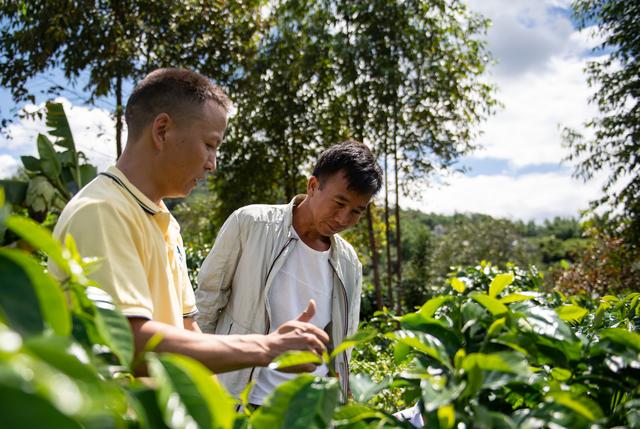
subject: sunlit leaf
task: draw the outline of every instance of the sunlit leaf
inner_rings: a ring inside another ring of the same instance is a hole
[[[577,397],[568,392],[552,392],[546,396],[547,401],[563,405],[563,406],[567,407],[586,418],[592,422],[602,417],[603,413],[598,404],[591,400],[584,397]]]
[[[6,224],[8,228],[35,248],[40,250],[47,254],[60,268],[68,274],[70,274],[70,268],[62,247],[60,243],[53,238],[50,231],[34,221],[30,219],[15,215],[13,215],[6,219]]]
[[[534,299],[535,297],[536,296],[522,294],[520,293],[512,293],[501,298],[499,301],[504,304],[507,304],[515,302],[519,302]]]
[[[338,380],[331,378],[320,378],[305,374],[279,386],[272,394],[268,396],[265,402],[251,417],[251,426],[256,429],[286,428],[297,429],[323,429],[329,426],[339,398],[339,385]]]
[[[438,408],[437,413],[438,420],[440,428],[444,428],[449,429],[453,428],[455,421],[455,408],[449,404]]]
[[[469,296],[477,302],[494,315],[498,316],[508,312],[508,308],[497,299],[485,294],[479,293],[474,293]]]
[[[507,286],[513,283],[514,277],[513,273],[502,273],[495,276],[491,283],[489,287],[489,296],[493,298],[497,297]]]
[[[348,349],[357,345],[365,343],[371,340],[376,337],[377,333],[374,329],[365,329],[363,330],[359,330],[354,334],[344,339],[343,342],[333,349],[330,355],[331,359]]]
[[[451,279],[450,283],[453,289],[460,293],[462,293],[466,290],[466,286],[464,282],[458,278],[456,277],[455,277]]]
[[[181,355],[167,355],[156,357],[149,355],[149,366],[152,374],[158,381],[158,394],[159,406],[163,412],[165,423],[172,428],[190,428],[194,422],[201,428],[224,429],[232,429],[235,416],[235,402],[219,383],[213,374],[199,362]]]
[[[556,313],[559,315],[562,320],[570,322],[579,322],[588,314],[588,310],[576,305],[564,305],[555,308]]]
[[[292,350],[284,353],[277,357],[269,364],[269,368],[276,370],[293,367],[298,365],[313,364],[319,365],[323,363],[321,358],[317,354],[307,351]]]
[[[621,328],[607,328],[600,330],[599,335],[601,339],[607,339],[640,352],[640,334],[635,332],[631,332]]]

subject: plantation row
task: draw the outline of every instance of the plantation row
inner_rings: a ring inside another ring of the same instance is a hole
[[[503,272],[487,263],[454,273],[440,295],[428,300],[418,311],[398,317],[381,311],[354,336],[333,351],[332,356],[354,345],[351,395],[346,404],[340,396],[337,379],[303,375],[277,389],[262,409],[236,411],[238,404],[246,401],[246,393],[238,402],[229,396],[205,367],[185,357],[152,352],[159,338],[152,340],[144,357],[134,359],[130,326],[104,293],[85,276],[100,261],[80,259],[72,239],[62,246],[39,224],[3,210],[0,214],[0,227],[8,229],[37,251],[48,255],[66,271],[70,279],[61,285],[50,277],[34,255],[15,248],[0,248],[0,275],[3,280],[0,296],[0,393],[1,427],[102,428],[324,428],[413,427],[392,415],[400,408],[414,406],[427,428],[541,428],[640,427],[640,292],[621,297],[606,296],[598,300],[543,293],[537,271],[508,266]],[[303,352],[285,354],[272,365],[279,368],[319,359]],[[152,380],[133,377],[132,369],[146,362]]]

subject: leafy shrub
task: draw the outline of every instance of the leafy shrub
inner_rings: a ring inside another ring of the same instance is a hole
[[[0,272],[3,284],[0,299],[0,408],[4,427],[109,428],[327,428],[410,427],[389,413],[416,402],[428,428],[479,427],[581,428],[640,425],[640,336],[637,332],[640,319],[640,292],[621,297],[605,296],[595,301],[583,296],[569,298],[560,293],[547,293],[540,289],[541,279],[537,272],[511,266],[504,272],[488,264],[459,270],[450,278],[444,292],[426,302],[418,311],[398,317],[378,312],[375,319],[331,353],[335,355],[355,344],[351,385],[352,397],[343,404],[336,377],[317,378],[306,374],[280,386],[259,410],[234,411],[238,401],[231,399],[208,370],[196,361],[177,355],[148,352],[134,360],[132,338],[128,323],[111,302],[110,298],[86,277],[97,261],[81,259],[71,238],[62,246],[52,239],[48,231],[30,220],[0,210],[0,223],[39,251],[43,251],[68,273],[69,279],[59,285],[31,255],[19,249],[0,248]],[[275,367],[299,364],[319,357],[303,352],[285,354],[274,362]],[[151,384],[135,377],[131,369],[145,361],[154,380]]]

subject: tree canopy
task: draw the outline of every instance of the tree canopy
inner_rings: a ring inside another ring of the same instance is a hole
[[[572,152],[569,159],[577,162],[576,175],[587,180],[593,178],[596,173],[605,172],[608,177],[603,189],[605,196],[594,202],[594,206],[606,204],[621,210],[620,219],[625,228],[627,237],[633,242],[640,243],[640,37],[640,3],[636,1],[620,0],[577,0],[572,4],[581,29],[595,24],[595,33],[604,40],[595,51],[604,55],[590,62],[586,69],[589,76],[589,84],[596,89],[591,101],[597,105],[601,114],[585,124],[586,128],[593,133],[593,138],[587,139],[574,130],[565,130],[567,140]]]

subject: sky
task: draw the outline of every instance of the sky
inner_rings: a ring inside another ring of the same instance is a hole
[[[570,0],[468,0],[469,8],[489,18],[492,23],[487,35],[488,47],[496,62],[489,69],[487,80],[499,87],[495,97],[503,104],[496,114],[480,125],[481,135],[476,142],[481,148],[460,160],[456,167],[465,167],[468,172],[449,175],[443,183],[418,186],[421,197],[405,197],[400,201],[403,207],[444,214],[475,212],[517,220],[541,222],[556,216],[576,216],[601,194],[602,175],[587,183],[572,178],[572,166],[562,161],[568,153],[562,142],[561,127],[568,126],[580,130],[583,123],[597,114],[596,108],[587,102],[594,89],[589,87],[583,70],[587,61],[594,59],[591,49],[597,44],[590,30],[578,31],[571,19]],[[113,100],[101,99],[95,107],[85,104],[82,89],[75,88],[61,93],[77,145],[101,171],[115,161],[115,137],[112,114]],[[17,170],[20,155],[36,153],[35,136],[46,129],[42,123],[17,119],[10,127],[11,139],[0,135],[0,178],[8,177]],[[33,91],[52,82],[63,84],[64,80],[58,71],[30,81]],[[0,87],[0,115],[17,110],[7,90]],[[36,102],[41,103],[45,98],[39,97]]]

